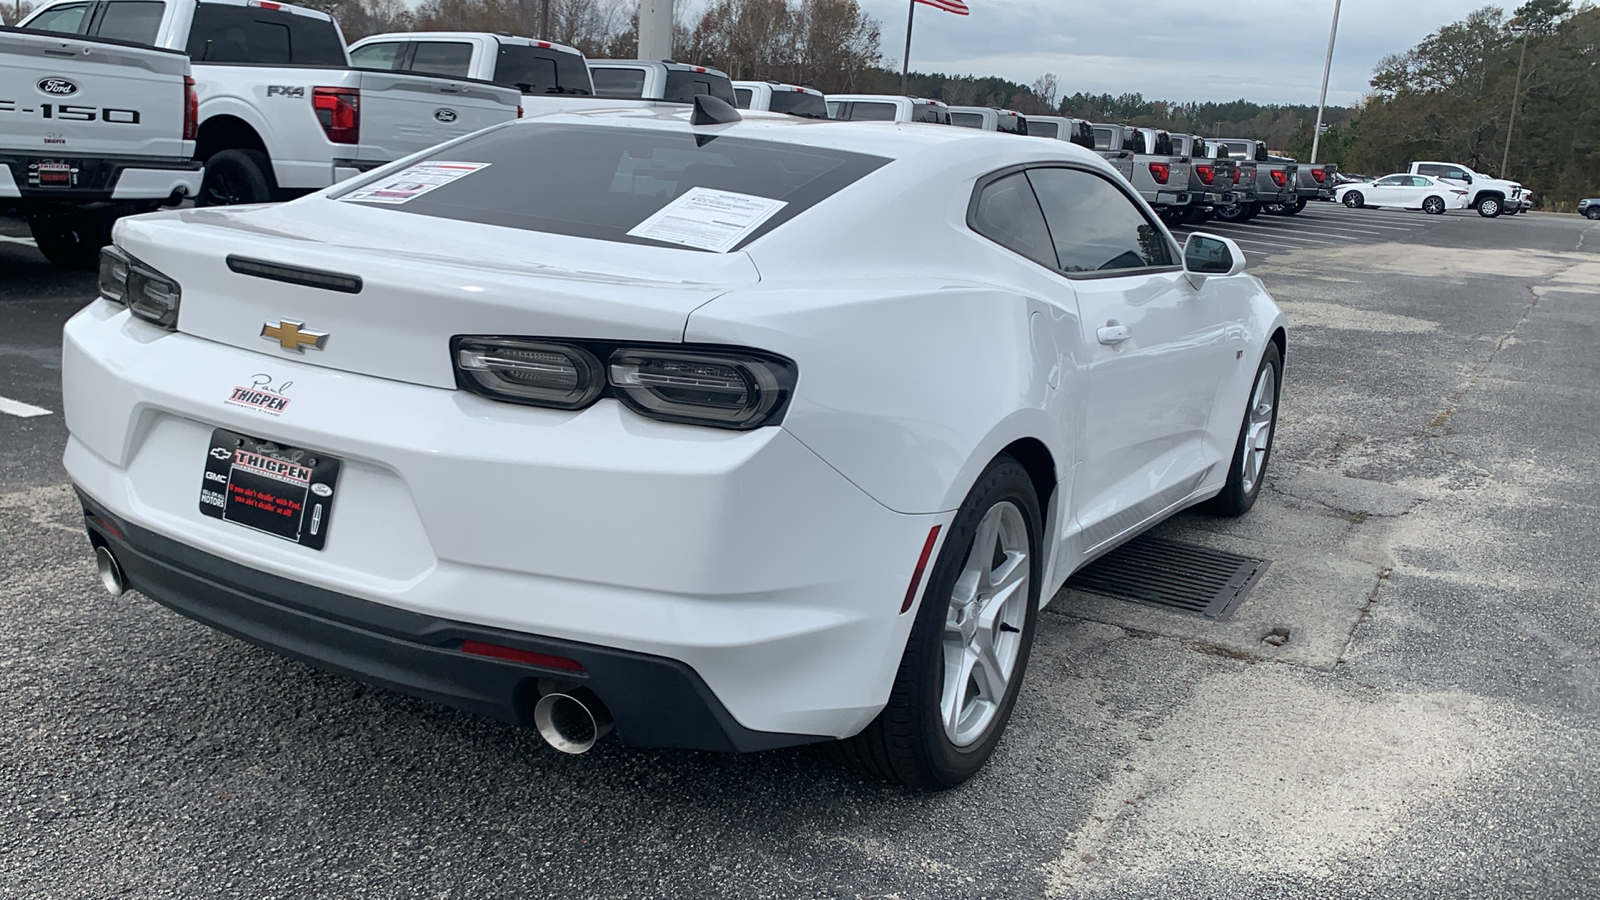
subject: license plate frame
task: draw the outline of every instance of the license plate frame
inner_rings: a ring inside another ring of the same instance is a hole
[[[320,551],[325,548],[342,460],[329,454],[285,445],[218,427],[212,433],[206,457],[198,505],[202,514]]]

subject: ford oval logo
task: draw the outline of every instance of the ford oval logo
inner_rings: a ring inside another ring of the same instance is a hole
[[[37,84],[38,89],[43,93],[56,96],[69,96],[78,92],[78,86],[70,80],[52,77],[41,79]]]
[[[441,123],[452,123],[456,121],[458,116],[454,110],[446,108],[440,108],[434,112],[434,118]]]

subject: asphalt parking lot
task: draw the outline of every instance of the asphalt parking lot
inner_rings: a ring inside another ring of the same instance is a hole
[[[1600,502],[1600,223],[1540,214],[1488,220],[1463,211],[1438,217],[1316,204],[1297,217],[1204,226],[1238,240],[1292,322],[1282,416],[1266,493],[1248,517],[1228,522],[1182,513],[1158,535],[1272,561],[1250,595],[1222,622],[1067,590],[1046,610],[1016,717],[989,769],[958,791],[918,796],[857,776],[814,748],[739,757],[631,750],[609,742],[576,759],[547,749],[535,734],[321,673],[196,625],[135,594],[110,599],[96,581],[76,505],[60,466],[59,326],[93,294],[93,277],[51,271],[14,220],[0,220],[0,710],[0,897],[232,897],[1593,898],[1600,888]]]

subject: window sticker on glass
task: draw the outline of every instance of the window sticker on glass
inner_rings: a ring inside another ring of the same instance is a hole
[[[486,163],[428,161],[408,167],[401,171],[337,198],[346,201],[387,204],[402,204],[490,165]]]
[[[785,206],[787,201],[700,187],[694,187],[626,233],[631,236],[661,241],[716,252],[727,252]]]

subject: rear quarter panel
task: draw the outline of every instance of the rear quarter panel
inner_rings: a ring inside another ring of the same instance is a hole
[[[405,73],[366,70],[357,73],[362,94],[361,119],[361,142],[356,158],[363,161],[388,162],[435,145],[517,118],[523,95],[514,88],[462,79],[451,79]]]

